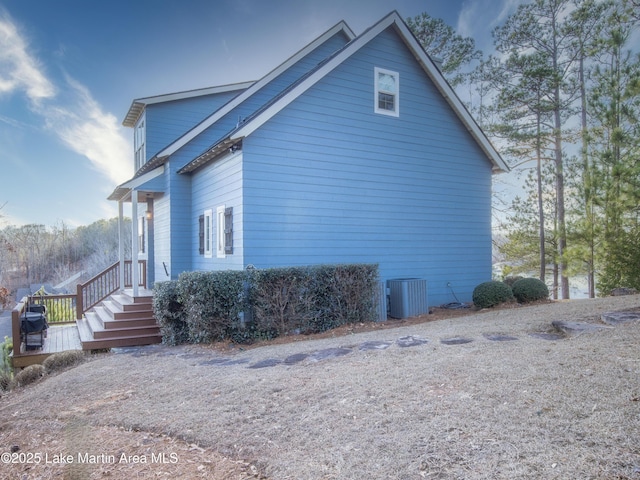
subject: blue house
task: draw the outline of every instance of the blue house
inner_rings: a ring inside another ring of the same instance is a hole
[[[509,169],[396,11],[391,13],[358,36],[342,21],[259,80],[133,100],[123,124],[134,129],[135,176],[117,188],[109,198],[119,202],[121,219],[124,202],[131,202],[133,223],[132,256],[148,260],[147,283],[175,279],[183,271],[236,269],[338,263],[378,263],[382,280],[411,277],[427,279],[430,305],[454,301],[452,290],[460,301],[469,301],[476,285],[491,278],[491,175]]]

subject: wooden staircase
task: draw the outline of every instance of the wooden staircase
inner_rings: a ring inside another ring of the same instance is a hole
[[[138,296],[134,297],[131,290],[113,294],[108,298],[85,313],[83,318],[76,321],[83,350],[94,350],[161,343],[162,338],[158,324],[153,315],[152,298],[152,292],[141,289]]]

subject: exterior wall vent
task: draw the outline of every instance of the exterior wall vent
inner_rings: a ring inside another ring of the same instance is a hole
[[[390,279],[388,282],[390,293],[390,316],[394,318],[406,318],[423,314],[428,313],[427,283],[426,279],[412,278],[402,278],[398,279]]]

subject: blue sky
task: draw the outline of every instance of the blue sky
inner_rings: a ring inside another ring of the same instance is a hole
[[[344,19],[357,35],[394,9],[405,19],[426,12],[433,17],[441,18],[464,35],[473,37],[482,50],[490,50],[492,28],[514,10],[519,0],[119,0],[0,0],[0,207],[0,226],[38,223],[50,226],[63,222],[70,227],[86,225],[100,219],[117,216],[117,203],[105,200],[115,186],[133,176],[132,130],[120,125],[133,99],[260,78],[327,29]]]

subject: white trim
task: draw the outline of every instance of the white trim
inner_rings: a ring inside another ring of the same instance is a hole
[[[229,102],[216,111],[211,115],[164,149],[155,156],[160,157],[168,156],[174,153],[243,102],[250,97],[260,89],[313,50],[330,38],[340,32],[343,32],[351,40],[356,36],[344,21],[342,21],[329,30],[291,57],[286,61]]]
[[[212,209],[208,209],[204,211],[204,226],[203,224],[204,232],[204,258],[212,258],[212,252],[213,230],[212,232],[213,224],[213,216]]]
[[[399,73],[397,72],[377,67],[374,67],[374,112],[380,114],[397,117],[399,116],[399,95],[400,91],[399,80]],[[394,78],[395,84],[395,90],[382,90],[379,85],[379,74],[385,74]],[[393,110],[384,109],[379,107],[379,93],[388,94],[394,96],[394,106]]]
[[[221,93],[250,88],[255,82],[253,81],[216,86],[186,91],[134,99],[122,123],[126,127],[134,127],[147,105],[191,98],[201,96]]]
[[[143,112],[138,119],[134,128],[134,149],[135,171],[138,171],[146,162],[146,113]]]
[[[164,172],[164,165],[162,165],[142,175],[134,178],[122,184],[117,188],[124,188],[131,189],[136,188],[153,179],[163,174]]]
[[[393,25],[405,43],[412,51],[425,71],[491,161],[494,165],[494,171],[510,171],[509,167],[481,130],[433,62],[412,34],[398,13],[394,11],[375,25],[353,40],[347,47],[304,80],[273,104],[233,133],[231,140],[240,139],[251,134],[284,108],[305,92],[387,28]]]
[[[217,207],[216,212],[216,254],[217,258],[226,258],[225,247],[225,214],[226,206],[222,205]]]

